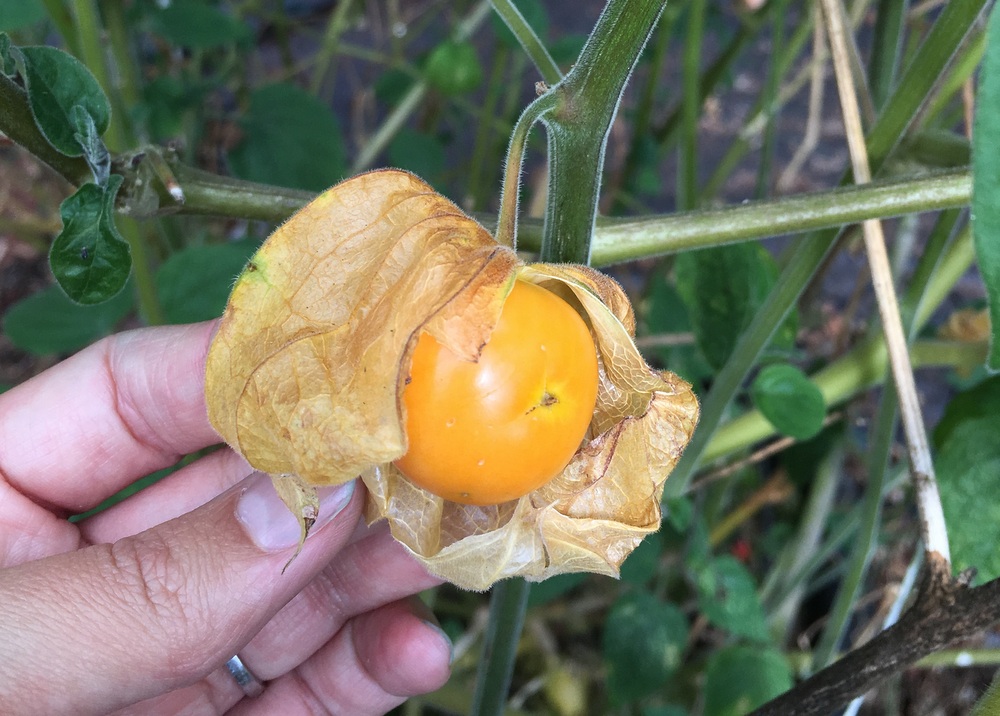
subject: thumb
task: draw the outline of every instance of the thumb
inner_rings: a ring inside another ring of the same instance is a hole
[[[291,568],[281,573],[299,541],[298,524],[276,494],[267,476],[258,472],[199,509],[114,544],[98,545],[0,571],[0,600],[6,616],[0,623],[0,713],[20,713],[26,709],[43,713],[101,713],[196,682],[238,651],[283,605],[299,592],[348,541],[359,519],[364,491],[353,497],[355,482],[320,490],[321,510],[309,538]]]

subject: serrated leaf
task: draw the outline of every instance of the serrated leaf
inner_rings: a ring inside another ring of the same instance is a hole
[[[70,55],[56,48],[45,46],[31,46],[18,49],[24,60],[23,72],[30,106],[37,126],[52,146],[60,152],[68,156],[82,156],[84,149],[76,138],[77,128],[72,118],[73,108],[80,105],[90,116],[99,135],[103,135],[109,126],[111,111],[108,99],[96,79],[85,65]]]
[[[472,91],[483,82],[483,71],[476,48],[472,43],[448,40],[435,47],[426,61],[424,72],[429,84],[443,93],[451,95],[461,94]]]
[[[120,175],[112,175],[106,188],[89,183],[82,185],[74,194],[63,201],[60,207],[63,229],[53,242],[49,256],[50,267],[60,286],[72,300],[82,304],[96,304],[111,299],[126,285],[131,269],[131,259],[129,247],[119,234],[114,223],[114,200],[123,180]]]
[[[187,248],[171,256],[158,270],[156,276],[157,293],[166,318],[169,323],[183,324],[216,318],[222,314],[230,291],[236,278],[242,271],[256,246],[256,242],[241,242],[237,244],[213,245]]]
[[[819,388],[798,368],[789,364],[772,364],[761,370],[752,386],[751,393],[754,403],[764,416],[779,432],[800,440],[804,440],[815,436],[822,428],[826,412],[825,400]]]
[[[735,557],[725,555],[713,559],[698,574],[699,607],[712,624],[735,635],[759,641],[769,641],[765,616],[753,578],[745,567]]]
[[[973,187],[971,218],[978,266],[986,287],[992,323],[990,346],[987,364],[991,370],[1000,370],[1000,203],[996,200],[1000,192],[1000,154],[996,151],[1000,140],[1000,11],[991,14],[987,32],[987,46],[982,67],[976,102],[972,159]]]
[[[46,18],[46,12],[41,0],[10,0],[0,3],[0,31],[11,31],[23,28],[41,21]]]
[[[616,706],[632,702],[653,693],[662,688],[665,682],[680,666],[682,653],[688,637],[689,627],[683,612],[673,604],[662,602],[646,592],[634,592],[620,597],[612,608],[605,622],[602,639],[603,657],[608,670],[607,689],[611,703]]]
[[[514,0],[514,4],[525,20],[539,38],[543,40],[547,37],[549,29],[549,21],[546,9],[538,0]],[[509,48],[514,49],[520,47],[520,43],[503,20],[498,14],[493,13],[492,18],[493,30],[499,43]]]
[[[229,155],[234,173],[245,179],[307,190],[322,190],[339,180],[347,168],[340,128],[329,107],[295,85],[280,83],[259,88],[252,93],[248,110],[241,122],[245,135],[242,141]]]
[[[120,321],[133,310],[134,302],[132,291],[123,291],[109,301],[93,306],[85,306],[72,302],[59,287],[53,285],[14,304],[5,314],[3,324],[4,333],[12,343],[23,350],[39,355],[71,353],[112,332]]]
[[[950,402],[934,433],[935,465],[948,532],[954,568],[958,571],[975,566],[980,581],[985,582],[1000,576],[1000,501],[996,497],[1000,492],[1000,443],[997,439],[998,416],[1000,412],[1000,376],[994,376],[959,394]]]
[[[153,15],[153,22],[157,32],[175,45],[196,50],[206,50],[233,44],[249,43],[252,39],[253,34],[249,26],[242,21],[209,4],[194,0],[173,0],[170,4]]]
[[[704,716],[742,716],[788,690],[792,685],[792,675],[788,663],[780,653],[774,650],[743,646],[733,646],[717,651],[709,660],[704,688],[705,702],[703,712]]]
[[[766,298],[777,277],[777,266],[772,256],[759,244],[749,242],[683,253],[678,257],[675,265],[678,291],[687,308],[696,340],[707,361],[716,369],[720,368],[729,357],[740,335],[749,324]],[[790,346],[794,340],[794,318],[789,318],[779,328],[771,344],[779,347]]]

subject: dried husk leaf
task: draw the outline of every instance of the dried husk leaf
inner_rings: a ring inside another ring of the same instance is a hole
[[[481,591],[499,579],[518,575],[534,581],[565,572],[588,571],[616,575],[621,562],[645,535],[659,528],[662,486],[694,430],[699,408],[689,385],[674,375],[649,369],[632,342],[634,317],[626,295],[614,281],[588,267],[539,264],[524,266],[512,251],[498,245],[486,231],[415,176],[388,169],[358,176],[327,191],[272,234],[237,281],[207,361],[206,392],[210,419],[223,438],[257,468],[296,484],[282,494],[300,520],[311,486],[337,484],[361,476],[369,491],[368,520],[387,519],[393,535],[434,573],[462,587]],[[598,348],[600,381],[598,401],[586,441],[563,472],[538,490],[507,504],[483,507],[451,503],[412,484],[391,464],[407,450],[401,397],[417,335],[426,330],[457,353],[473,361],[488,338],[515,278],[534,282],[567,299],[589,323]]]

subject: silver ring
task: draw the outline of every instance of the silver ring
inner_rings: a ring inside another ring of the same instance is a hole
[[[226,667],[236,682],[246,696],[252,698],[259,696],[264,690],[264,686],[260,680],[246,667],[238,655],[235,655],[226,662]]]

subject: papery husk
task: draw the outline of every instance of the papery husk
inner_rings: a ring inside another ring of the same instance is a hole
[[[634,319],[627,297],[614,281],[585,266],[523,264],[512,250],[497,244],[488,232],[415,176],[389,169],[355,177],[325,192],[271,235],[237,281],[207,360],[206,391],[210,420],[223,438],[255,467],[285,482],[281,495],[303,525],[312,508],[306,499],[313,486],[339,484],[360,476],[368,489],[367,518],[387,520],[393,535],[433,573],[466,589],[484,590],[499,579],[517,575],[537,581],[560,573],[586,571],[617,575],[620,564],[643,537],[659,528],[662,486],[694,430],[699,408],[689,385],[671,373],[649,369],[633,343]],[[406,452],[405,417],[401,397],[417,336],[426,330],[457,354],[474,361],[489,337],[515,278],[538,284],[566,298],[587,320],[598,348],[600,379],[598,401],[587,438],[567,467],[545,486],[515,501],[487,508],[453,503],[411,484],[391,463]]]

